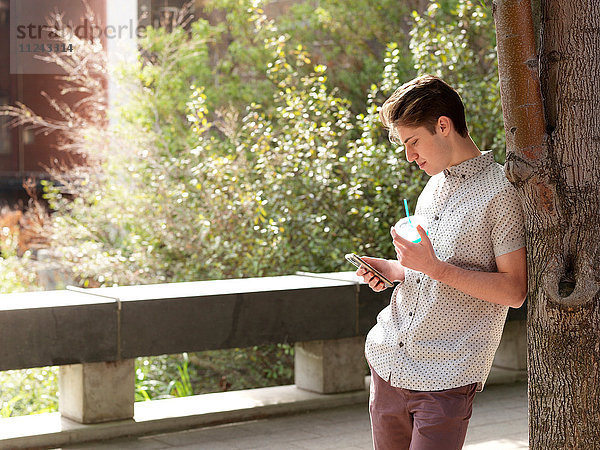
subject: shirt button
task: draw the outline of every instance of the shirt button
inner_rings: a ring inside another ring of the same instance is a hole
[[[409,312],[408,315],[411,316],[413,315],[413,312]]]
[[[399,342],[399,347],[403,347],[404,345],[404,343],[403,342]]]
[[[435,215],[434,220],[439,220],[439,216],[437,215]]]
[[[416,283],[420,283],[420,278],[417,278],[416,281]]]

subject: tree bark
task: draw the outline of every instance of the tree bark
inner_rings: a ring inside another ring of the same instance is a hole
[[[595,0],[541,0],[539,76],[529,1],[496,0],[494,6],[498,45],[499,71],[507,147],[506,175],[519,191],[526,218],[529,284],[528,309],[529,437],[531,449],[600,449],[600,249],[598,233],[600,229],[600,71],[600,3]]]

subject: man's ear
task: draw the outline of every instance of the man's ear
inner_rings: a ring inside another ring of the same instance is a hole
[[[452,121],[449,117],[445,116],[440,116],[438,119],[437,127],[440,132],[445,136],[448,136],[453,127],[453,125]]]

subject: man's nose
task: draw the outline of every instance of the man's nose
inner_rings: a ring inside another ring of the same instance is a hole
[[[417,155],[415,151],[410,150],[407,146],[406,151],[406,157],[408,162],[412,162],[416,160]]]

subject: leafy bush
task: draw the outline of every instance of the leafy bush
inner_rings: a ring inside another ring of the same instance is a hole
[[[0,417],[6,417],[36,413],[56,411],[58,406],[57,399],[58,381],[57,383],[58,367],[46,367],[22,370],[15,370],[0,372]],[[39,290],[40,288],[35,268],[36,264],[32,257],[32,252],[28,250],[19,255],[18,248],[18,232],[3,226],[0,230],[0,294],[4,294]]]
[[[294,380],[293,371],[294,347],[288,344],[277,344],[202,352],[178,355],[138,358],[136,362],[136,401],[140,401],[200,394],[214,392],[293,384]]]
[[[46,367],[33,369],[5,371],[0,373],[1,382],[0,387],[0,417],[7,417],[58,411],[58,367]]]
[[[8,227],[4,227],[0,229],[0,294],[38,290],[37,277],[35,272],[32,268],[33,264],[31,251],[26,251],[19,256],[17,250],[18,234],[13,232]]]
[[[198,24],[194,33],[150,31],[138,65],[124,72],[133,100],[122,107],[117,126],[109,128],[108,139],[121,149],[106,153],[101,172],[86,172],[83,181],[65,182],[66,187],[48,186],[46,195],[54,209],[54,236],[71,235],[70,245],[53,242],[60,255],[87,285],[126,284],[285,274],[298,270],[325,271],[348,269],[342,256],[348,251],[393,256],[388,229],[401,213],[401,197],[415,199],[423,180],[389,145],[385,132],[378,126],[375,86],[367,99],[368,111],[356,117],[351,112],[349,103],[327,86],[327,67],[320,65],[313,66],[309,55],[302,46],[295,46],[255,7],[246,9],[246,22],[256,28],[252,34],[262,37],[261,58],[266,59],[265,75],[272,92],[264,104],[252,103],[243,111],[229,110],[229,115],[209,110],[211,104],[219,104],[212,87],[196,85],[206,61],[206,42],[197,37],[207,24]],[[389,46],[383,85],[390,89],[400,57],[397,47]],[[77,193],[73,199],[64,197],[65,190]]]
[[[409,33],[413,23],[410,13],[413,8],[420,8],[420,2],[385,0],[374,2],[366,0],[349,0],[342,2],[335,0],[314,0],[316,1],[295,2],[287,13],[277,20],[282,33],[289,34],[292,45],[303,45],[312,56],[317,64],[327,65],[329,70],[327,84],[330,89],[339,89],[340,95],[351,102],[351,107],[354,114],[360,114],[367,106],[366,93],[381,75],[381,65],[388,43],[393,42],[400,48],[405,49],[399,55],[399,63],[395,68],[400,79],[405,80],[412,78],[415,73],[408,48],[410,38]]]

